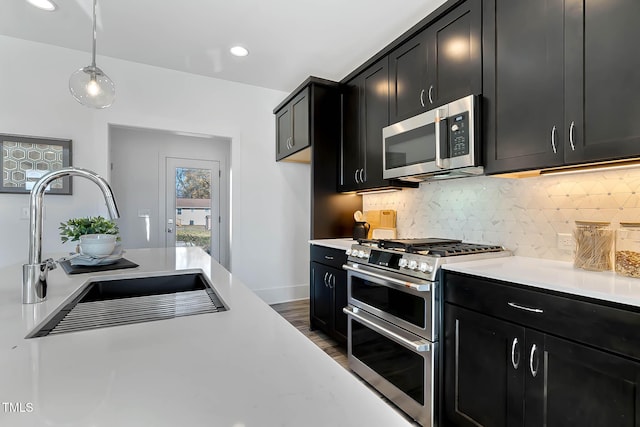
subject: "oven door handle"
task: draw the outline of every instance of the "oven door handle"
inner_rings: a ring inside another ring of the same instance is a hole
[[[346,315],[351,316],[359,321],[371,329],[399,344],[415,352],[426,352],[430,351],[430,344],[422,340],[414,341],[410,340],[371,321],[359,314],[351,307],[348,306],[343,308],[343,311]]]
[[[359,268],[353,267],[347,264],[345,264],[341,267],[345,270],[356,272],[361,274],[382,280],[399,285],[405,287],[411,288],[417,291],[429,292],[431,289],[431,282],[412,282],[398,279]]]

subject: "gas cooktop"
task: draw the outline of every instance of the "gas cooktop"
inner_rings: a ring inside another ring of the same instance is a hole
[[[399,239],[381,240],[361,239],[347,250],[348,262],[354,266],[358,265],[385,270],[433,281],[436,277],[440,266],[444,264],[499,257],[510,256],[511,252],[498,245],[493,245],[470,243],[459,240],[439,238],[420,238],[418,239]]]
[[[470,243],[466,243],[459,240],[435,238],[422,238],[420,239],[392,239],[372,240],[362,239],[358,240],[358,244],[375,248],[393,250],[409,253],[444,257],[462,255],[491,252],[497,252],[504,251],[504,247],[497,245],[489,245]]]

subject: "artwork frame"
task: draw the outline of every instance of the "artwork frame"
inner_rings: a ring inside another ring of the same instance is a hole
[[[72,166],[72,139],[66,139],[29,136],[0,133],[0,150],[2,157],[0,164],[0,193],[29,194],[34,183],[45,173],[67,167]],[[71,177],[67,176],[54,181],[47,187],[46,194],[72,195],[72,182]]]

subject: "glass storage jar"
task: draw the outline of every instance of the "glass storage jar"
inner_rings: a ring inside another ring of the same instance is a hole
[[[616,232],[615,263],[615,271],[619,274],[632,277],[640,277],[640,223],[621,222],[620,227]]]
[[[601,271],[612,270],[613,266],[614,233],[608,222],[575,221],[574,236],[576,247],[574,262],[574,267],[595,271]]]

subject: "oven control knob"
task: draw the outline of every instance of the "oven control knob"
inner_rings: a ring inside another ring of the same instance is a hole
[[[360,258],[364,258],[368,256],[368,254],[364,254],[366,253],[362,250],[359,250],[357,256]]]
[[[408,266],[409,269],[414,270],[417,268],[417,261],[415,260],[410,260]]]
[[[408,260],[403,258],[401,258],[398,263],[399,267],[403,268],[408,266]]]
[[[429,273],[433,272],[433,266],[429,264],[426,262],[421,262],[419,266],[419,270],[422,272],[429,272]]]
[[[352,249],[350,248],[346,250],[346,255],[349,256],[352,254]]]

